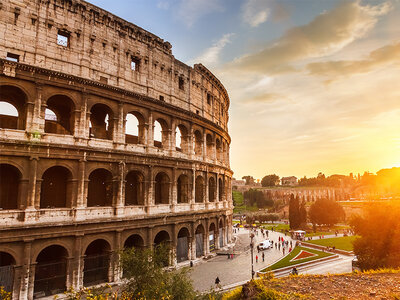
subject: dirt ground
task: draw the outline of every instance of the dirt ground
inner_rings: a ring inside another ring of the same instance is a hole
[[[241,299],[316,299],[320,300],[329,299],[391,299],[400,299],[400,272],[393,273],[363,274],[359,273],[339,275],[318,276],[312,275],[306,276],[294,276],[278,279],[273,278],[260,280],[257,284],[249,283],[244,286],[241,295]],[[275,297],[267,298],[260,297],[260,294],[269,294],[275,294]]]

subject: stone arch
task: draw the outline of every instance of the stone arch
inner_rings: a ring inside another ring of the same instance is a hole
[[[142,173],[139,171],[133,170],[129,172],[128,173],[125,178],[125,204],[126,206],[135,205],[144,205],[144,177]]]
[[[190,188],[189,178],[187,175],[183,174],[182,174],[178,177],[177,184],[177,203],[188,203],[190,198]]]
[[[207,157],[211,159],[213,158],[213,153],[214,145],[213,136],[211,134],[207,133],[206,136],[206,145],[207,153]]]
[[[26,112],[27,94],[20,88],[15,86],[7,85],[0,85],[0,128],[13,129],[24,130],[26,126]],[[18,113],[15,116],[15,110]]]
[[[199,130],[195,130],[193,134],[194,153],[196,155],[202,155],[203,147],[203,138],[201,133]]]
[[[185,261],[189,259],[189,244],[190,234],[188,228],[184,227],[182,227],[179,231],[177,237],[177,247],[176,251],[177,261],[179,263]]]
[[[170,200],[170,179],[167,174],[163,172],[159,172],[155,177],[155,195],[154,200],[155,198],[155,204],[168,204]]]
[[[22,175],[19,169],[12,165],[8,164],[0,164],[0,209],[17,209],[19,206],[20,183],[21,181]]]
[[[169,249],[171,240],[170,235],[167,231],[163,230],[161,230],[155,235],[154,240],[154,246],[155,251],[158,251],[159,247],[160,247],[163,245]],[[170,257],[165,257],[161,263],[163,264],[161,265],[167,266],[169,265]],[[170,248],[169,251],[171,250]]]
[[[198,224],[195,231],[196,247],[196,257],[200,257],[204,255],[204,250],[205,234],[205,230],[203,225],[202,224]]]
[[[114,114],[111,108],[105,104],[101,103],[97,103],[92,106],[90,110],[90,137],[101,139],[113,140]]]
[[[208,182],[208,194],[209,202],[215,202],[216,200],[216,184],[214,176],[210,176]]]
[[[176,150],[184,153],[188,153],[189,151],[189,136],[188,132],[189,132],[186,126],[182,124],[180,124],[176,127],[175,144]]]
[[[13,255],[9,253],[4,251],[0,251],[0,274],[4,274],[0,277],[0,286],[1,286],[8,292],[12,292],[13,290],[14,276],[14,268],[16,264],[16,261]]]
[[[74,126],[75,118],[74,113],[75,109],[75,105],[73,101],[70,97],[63,95],[52,95],[47,101],[47,107],[45,113],[45,132],[48,133],[61,134],[65,134],[72,135],[74,132]],[[49,114],[50,111],[54,114]]]
[[[89,176],[88,192],[87,201],[87,207],[104,206],[112,206],[113,194],[113,189],[112,176],[111,172],[103,168],[99,168],[91,172]]]
[[[222,160],[222,147],[221,142],[219,138],[217,138],[216,141],[216,150],[217,160],[220,161]]]
[[[36,259],[35,277],[34,288],[34,294],[37,295],[48,296],[60,293],[66,290],[67,268],[67,263],[68,253],[67,249],[62,246],[58,245],[52,245],[43,249],[38,255]]]
[[[137,248],[139,249],[144,247],[144,240],[140,234],[132,234],[125,240],[124,244],[124,248],[133,248],[131,247]]]
[[[203,203],[204,201],[204,193],[205,187],[204,180],[203,176],[199,175],[196,177],[195,184],[195,202],[198,203]]]
[[[216,227],[214,222],[210,222],[209,227],[208,234],[209,232],[209,251],[211,252],[215,250],[216,248]]]
[[[66,168],[61,166],[54,166],[49,168],[43,173],[42,178],[41,188],[40,203],[40,208],[60,208],[71,207],[72,195],[72,175],[70,171]]]
[[[221,217],[219,218],[218,227],[219,246],[221,249],[224,245],[224,236],[226,233],[226,229],[224,225],[224,222],[223,217]]]
[[[111,258],[111,248],[110,243],[103,239],[96,239],[90,243],[87,247],[85,251],[84,265],[83,276],[83,282],[84,286],[90,286],[99,284],[104,283],[109,281],[109,277]]]
[[[144,116],[140,113],[136,111],[131,111],[126,114],[125,132],[125,142],[128,144],[144,144],[146,143],[145,138],[145,121]]]
[[[167,122],[163,118],[159,117],[154,120],[153,128],[154,128],[153,132],[154,138],[154,146],[160,148],[166,148],[168,144],[169,138],[169,126]]]
[[[223,201],[224,197],[224,193],[225,191],[224,186],[224,182],[222,178],[219,178],[218,181],[218,192],[219,194],[218,201]]]

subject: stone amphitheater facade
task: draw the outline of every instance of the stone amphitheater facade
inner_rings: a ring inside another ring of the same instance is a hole
[[[0,0],[0,136],[0,283],[13,293],[13,299],[33,299],[59,293],[69,287],[79,288],[106,282],[120,282],[123,272],[117,264],[118,251],[126,247],[152,247],[165,241],[171,246],[170,265],[185,264],[208,255],[230,242],[232,217],[231,183],[232,172],[229,165],[228,109],[230,104],[227,92],[219,80],[203,65],[188,66],[173,57],[170,44],[149,32],[85,1],[76,0]]]

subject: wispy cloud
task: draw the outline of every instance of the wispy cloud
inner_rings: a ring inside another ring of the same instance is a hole
[[[389,3],[383,3],[379,5],[361,5],[361,1],[341,1],[335,8],[318,16],[308,24],[290,29],[280,38],[258,53],[248,55],[235,60],[230,66],[241,71],[260,73],[267,73],[271,74],[289,72],[295,70],[292,63],[311,58],[320,57],[334,53],[343,48],[355,40],[364,36],[373,28],[378,20],[378,17],[388,13],[391,7]]]
[[[361,73],[367,73],[388,64],[395,63],[400,63],[400,42],[390,45],[384,46],[371,52],[366,59],[360,60],[351,60],[329,61],[313,63],[306,65],[311,75],[333,77],[335,78],[348,76]]]
[[[242,17],[243,21],[253,27],[257,27],[258,26],[266,21],[270,13],[270,10],[268,1],[262,0],[246,0],[242,7]]]
[[[223,12],[224,8],[220,0],[180,0],[178,10],[178,15],[187,26],[190,27],[199,20],[202,16],[215,12]]]
[[[198,57],[189,62],[191,64],[197,63],[201,63],[207,66],[216,66],[219,62],[221,51],[224,49],[226,45],[230,43],[232,38],[234,35],[234,33],[229,33],[224,35],[223,35],[221,39],[220,39],[209,48],[207,49]]]

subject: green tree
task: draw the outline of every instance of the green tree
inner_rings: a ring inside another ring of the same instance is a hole
[[[267,175],[262,178],[261,183],[261,184],[263,187],[276,186],[276,184],[279,180],[279,176],[275,175],[277,174],[273,174],[271,175]]]
[[[357,256],[361,270],[383,268],[389,267],[394,268],[400,268],[400,204],[393,203],[391,204],[378,204],[372,205],[366,208],[363,216],[359,216],[353,217],[350,223],[356,234],[361,236],[354,243],[354,252]]]
[[[170,250],[166,245],[158,245],[154,250],[148,249],[143,249],[129,248],[124,250],[121,254],[121,264],[124,271],[124,277],[128,279],[126,287],[127,292],[134,298],[147,299],[175,299],[179,300],[194,299],[196,295],[191,281],[188,276],[188,269],[184,268],[179,270],[171,271],[167,271],[164,267],[169,258]]]
[[[293,229],[297,229],[299,228],[301,224],[300,219],[300,213],[299,198],[294,196],[293,194],[290,195],[289,206],[289,220],[290,228]]]
[[[299,222],[301,226],[306,225],[307,223],[307,211],[305,205],[305,200],[303,200],[300,205],[299,212]]]
[[[345,219],[345,214],[343,208],[340,204],[333,200],[322,198],[314,202],[311,206],[308,213],[310,221],[314,225],[324,225],[331,226]]]

